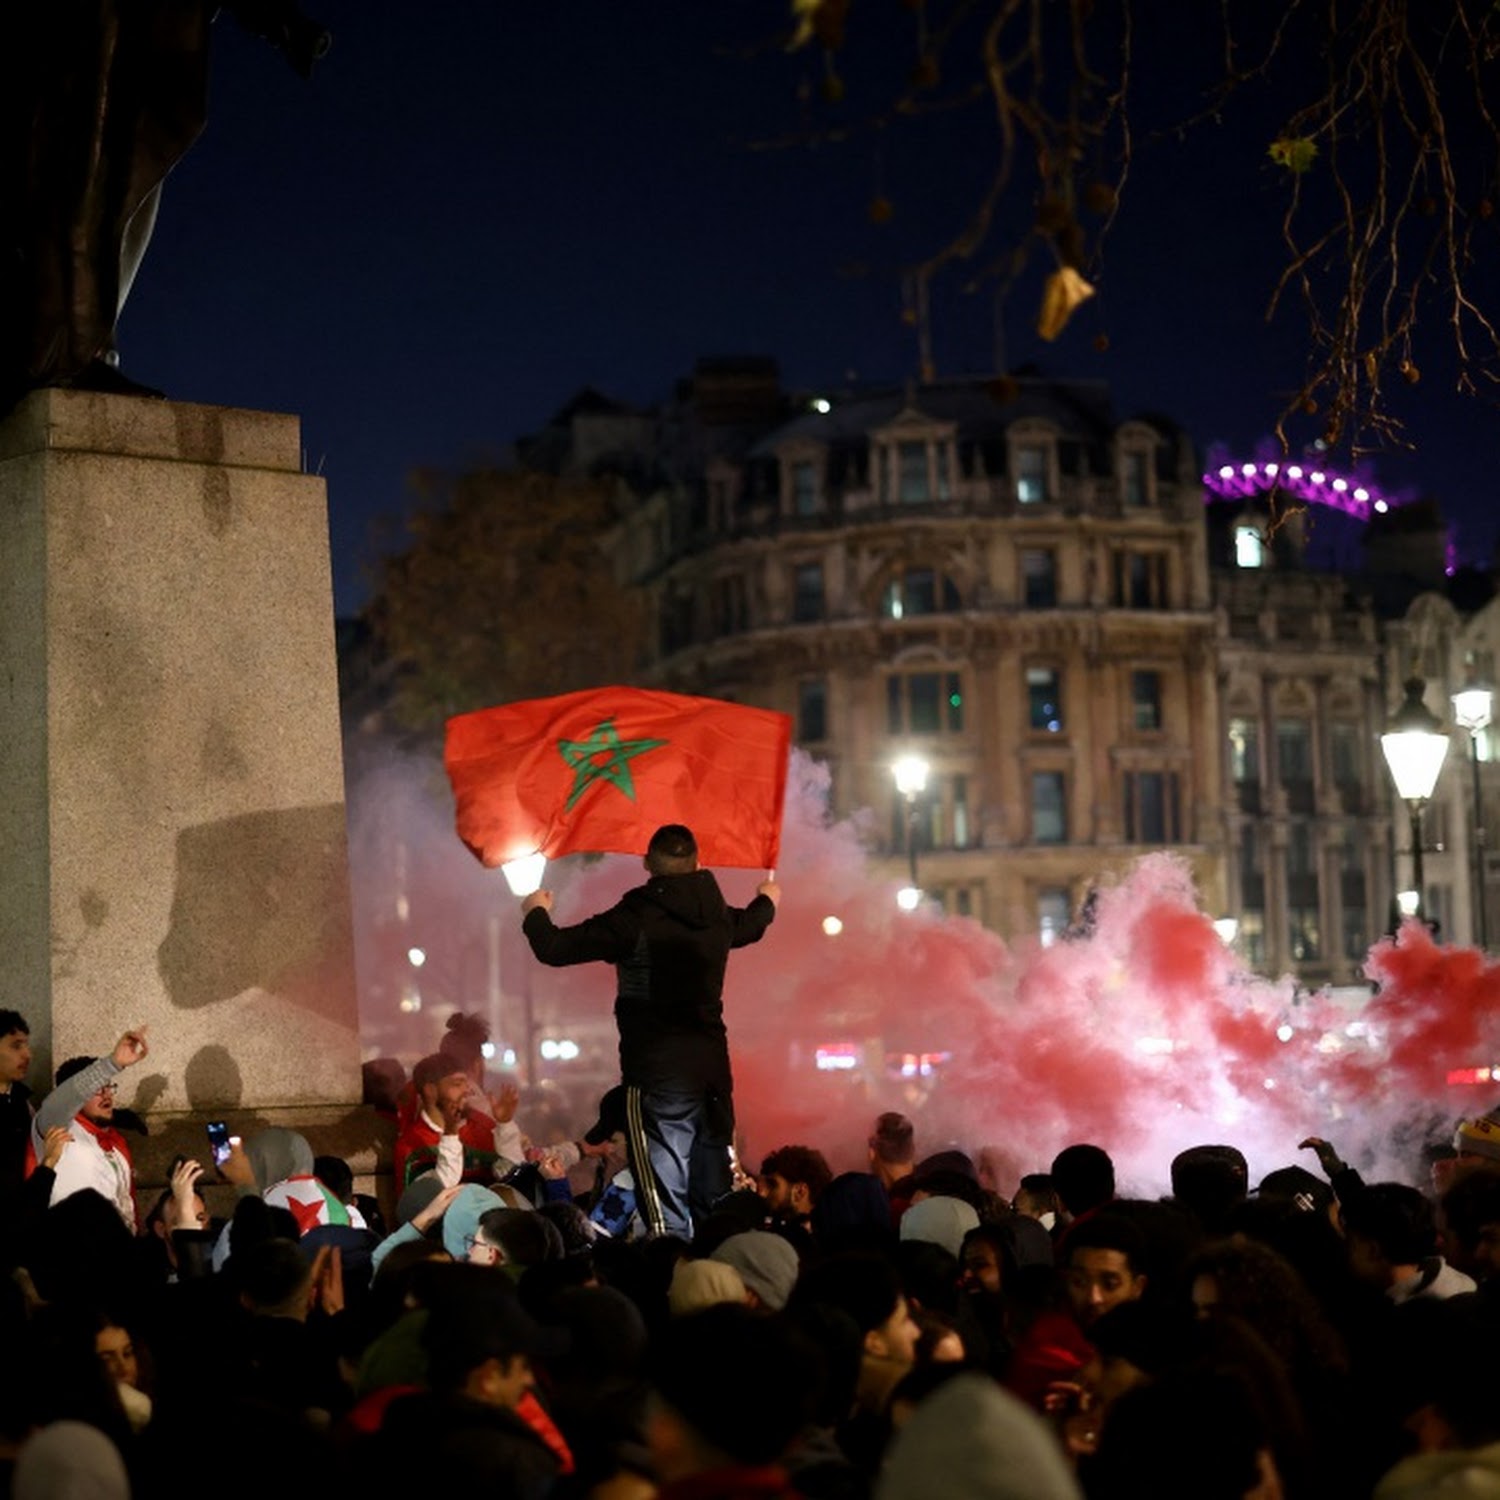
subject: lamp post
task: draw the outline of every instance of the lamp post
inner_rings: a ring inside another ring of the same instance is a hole
[[[917,893],[910,903],[902,902],[903,909],[911,910],[920,902],[920,893],[916,831],[917,825],[916,799],[926,788],[930,772],[928,760],[916,755],[908,755],[898,758],[893,764],[892,771],[898,793],[906,800],[906,840],[909,858],[910,890]]]
[[[1476,908],[1478,944],[1482,951],[1487,948],[1487,919],[1485,877],[1485,854],[1486,832],[1483,818],[1479,750],[1479,736],[1491,724],[1494,694],[1491,688],[1473,682],[1452,695],[1455,724],[1469,733],[1470,741],[1473,801],[1474,899]]]
[[[1424,679],[1412,676],[1404,685],[1406,699],[1390,720],[1380,742],[1398,794],[1408,804],[1413,866],[1413,884],[1417,894],[1415,915],[1420,919],[1425,915],[1425,891],[1423,868],[1422,808],[1430,798],[1450,743],[1438,720],[1423,704]]]
[[[535,1084],[537,1041],[530,964],[525,964],[522,977],[522,1077],[528,1087]],[[501,871],[513,896],[524,898],[540,888],[545,871],[546,859],[541,853],[534,853],[502,863]]]

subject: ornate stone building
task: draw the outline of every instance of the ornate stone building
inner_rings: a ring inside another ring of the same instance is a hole
[[[899,877],[915,840],[922,888],[951,912],[971,915],[1009,936],[1057,934],[1070,924],[1092,881],[1152,848],[1174,847],[1193,863],[1209,909],[1223,906],[1225,833],[1216,636],[1200,478],[1187,437],[1159,418],[1117,422],[1102,384],[1023,380],[951,382],[815,403],[748,440],[709,445],[697,484],[662,487],[636,511],[621,538],[623,566],[653,596],[659,633],[650,679],[675,690],[731,697],[792,713],[799,744],[831,765],[834,812],[877,811],[876,849]],[[891,774],[895,759],[913,752],[930,763],[930,781],[909,815]]]

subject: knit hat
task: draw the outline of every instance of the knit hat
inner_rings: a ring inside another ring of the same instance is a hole
[[[972,1205],[951,1197],[931,1197],[914,1204],[902,1216],[899,1233],[901,1241],[918,1240],[938,1244],[956,1258],[960,1257],[964,1235],[980,1223],[979,1217]]]
[[[965,1374],[954,1377],[920,1404],[893,1441],[876,1488],[876,1500],[926,1500],[933,1495],[962,1496],[967,1500],[1079,1500],[1081,1492],[1053,1434],[1040,1417],[985,1375]]]
[[[784,1309],[799,1275],[799,1260],[795,1249],[785,1238],[767,1231],[753,1230],[730,1236],[712,1254],[711,1259],[730,1266],[738,1272],[745,1286],[756,1295],[762,1305],[775,1312]]]
[[[130,1486],[122,1457],[108,1437],[93,1427],[76,1421],[62,1420],[40,1429],[24,1442],[16,1462],[11,1492],[19,1500],[45,1500],[64,1495],[86,1500],[129,1500]]]
[[[443,1189],[443,1185],[435,1173],[429,1172],[414,1179],[401,1194],[396,1207],[396,1222],[398,1226],[407,1224],[431,1204]]]
[[[1494,1161],[1500,1161],[1500,1120],[1494,1112],[1487,1115],[1461,1121],[1456,1129],[1453,1142],[1454,1148],[1459,1155],[1479,1156]]]
[[[468,1184],[463,1186],[445,1211],[441,1223],[444,1248],[455,1261],[466,1261],[468,1253],[467,1241],[475,1235],[480,1219],[488,1210],[504,1206],[494,1193],[476,1184]]]
[[[745,1282],[734,1268],[716,1260],[683,1260],[677,1262],[668,1294],[669,1309],[672,1317],[679,1317],[723,1303],[744,1303],[746,1293]]]

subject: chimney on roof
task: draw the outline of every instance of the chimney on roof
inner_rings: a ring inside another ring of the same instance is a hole
[[[782,416],[782,396],[777,362],[771,357],[736,357],[704,358],[698,360],[690,380],[690,398],[699,421],[706,426],[729,426],[771,424]]]

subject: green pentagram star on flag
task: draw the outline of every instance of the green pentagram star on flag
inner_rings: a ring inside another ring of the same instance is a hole
[[[608,781],[631,800],[635,801],[635,790],[628,763],[634,757],[670,743],[664,739],[622,741],[615,729],[613,718],[607,718],[600,722],[585,740],[558,740],[558,750],[575,773],[575,780],[564,809],[570,812],[589,787],[600,781]],[[601,762],[596,757],[608,755],[608,759]]]

